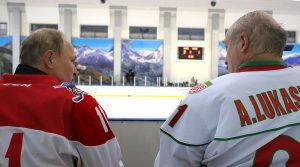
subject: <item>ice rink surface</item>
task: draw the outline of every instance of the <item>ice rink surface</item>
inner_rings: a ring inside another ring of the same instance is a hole
[[[80,89],[92,95],[99,103],[103,107],[106,112],[108,116],[109,120],[165,120],[176,108],[179,103],[187,94],[190,88],[188,87],[143,87],[121,86],[76,86]]]

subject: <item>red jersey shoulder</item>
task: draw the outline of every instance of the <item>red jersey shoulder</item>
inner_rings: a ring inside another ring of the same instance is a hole
[[[203,83],[201,83],[195,86],[189,90],[189,94],[193,94],[201,91],[202,90],[203,90],[208,87],[212,85],[212,82],[211,81],[207,81]]]

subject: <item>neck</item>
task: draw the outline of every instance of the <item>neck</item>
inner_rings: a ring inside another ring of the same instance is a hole
[[[258,55],[252,54],[246,54],[241,56],[243,57],[242,60],[241,59],[240,64],[235,64],[237,65],[233,67],[231,71],[229,71],[230,73],[235,72],[237,72],[239,69],[241,64],[248,62],[252,62],[267,61],[274,61],[283,62],[282,57],[278,56],[279,55],[269,54],[256,54]]]
[[[246,59],[242,62],[245,63],[243,62],[256,61],[278,61],[282,62],[283,60],[281,59],[283,58],[277,55],[271,54],[257,54],[259,55],[246,56]]]

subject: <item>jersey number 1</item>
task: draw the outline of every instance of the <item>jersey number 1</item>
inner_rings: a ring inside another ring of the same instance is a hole
[[[178,111],[177,112],[174,116],[169,123],[169,126],[173,128],[183,114],[187,108],[188,107],[185,103],[184,105],[178,107]]]
[[[21,153],[23,138],[23,133],[14,133],[12,136],[8,149],[6,153],[5,157],[9,159],[8,164],[9,167],[21,167]]]

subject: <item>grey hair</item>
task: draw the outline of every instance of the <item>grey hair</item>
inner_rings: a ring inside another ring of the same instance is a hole
[[[60,56],[62,53],[63,49],[65,46],[65,39],[66,39],[62,32],[58,30],[45,28],[41,28],[31,33],[22,43],[20,57],[20,62],[21,64],[32,65],[36,64],[40,62],[43,54],[48,50],[52,50],[53,51]]]
[[[287,34],[285,30],[268,14],[262,11],[254,11],[249,13],[248,13],[237,20],[229,29],[226,34],[226,37],[235,45],[238,41],[241,33],[244,32],[249,38],[249,48],[255,52],[255,55],[267,53],[274,54],[279,56],[283,56],[282,55],[286,42],[287,38]]]

